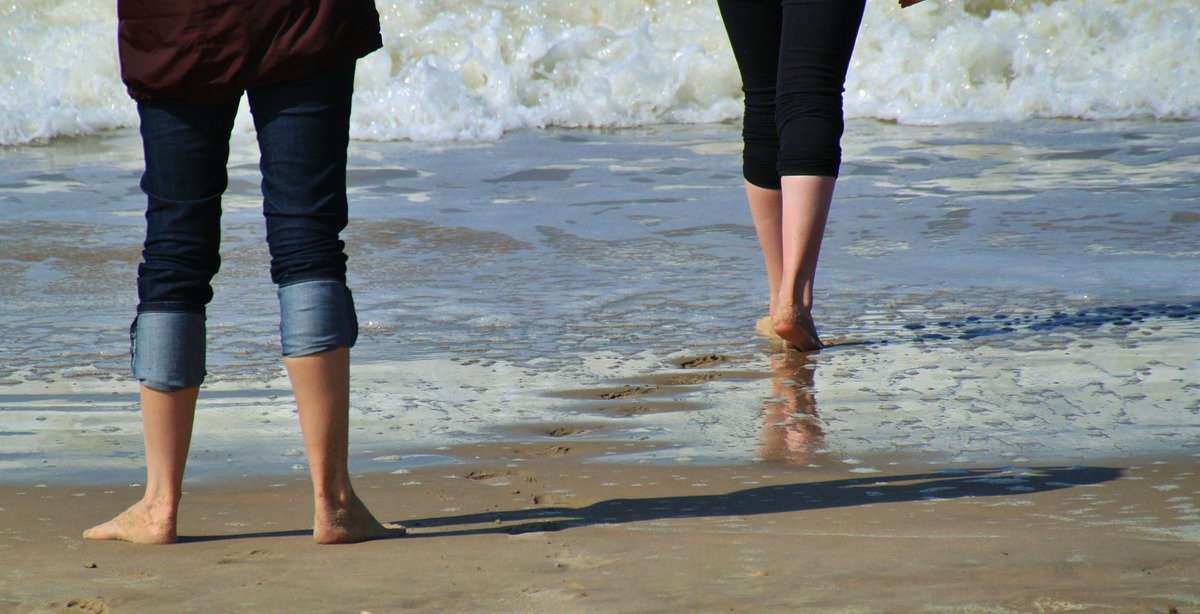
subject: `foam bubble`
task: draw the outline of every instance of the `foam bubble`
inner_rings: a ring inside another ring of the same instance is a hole
[[[740,83],[715,3],[680,0],[585,2],[469,0],[379,1],[386,47],[359,63],[352,134],[356,139],[491,140],[510,130],[549,127],[625,127],[668,122],[706,122],[736,119],[741,115]],[[1200,38],[1195,33],[1200,7],[1194,0],[1164,0],[1148,3],[1078,0],[936,0],[902,11],[890,2],[870,2],[847,81],[847,115],[925,124],[1059,117],[1102,119],[1135,117],[1200,119]],[[133,125],[137,116],[118,79],[114,4],[83,0],[15,0],[0,12],[0,144],[22,143]],[[244,116],[237,129],[253,130]]]

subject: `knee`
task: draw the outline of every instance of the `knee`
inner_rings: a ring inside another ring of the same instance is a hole
[[[148,238],[143,253],[144,261],[138,266],[138,280],[139,306],[143,311],[163,309],[168,310],[202,311],[213,297],[211,281],[221,267],[218,247],[212,242],[201,241],[195,236],[186,238],[161,237],[157,239]]]
[[[195,312],[168,312],[150,311],[139,313],[130,327],[131,364],[133,375],[142,385],[161,392],[172,392],[201,385],[206,375],[206,330],[204,314]]]
[[[777,105],[777,128],[780,142],[778,169],[779,175],[809,175],[834,177],[838,175],[841,159],[840,141],[844,128],[841,92],[816,92],[801,94],[794,94],[781,98]]]
[[[287,230],[277,229],[267,231],[271,260],[271,278],[278,286],[283,287],[310,280],[334,280],[344,284],[347,258],[345,251],[345,245],[336,232],[318,228],[292,228]]]
[[[201,295],[210,294],[207,286],[220,267],[220,196],[189,201],[165,200],[151,195],[147,212],[147,227],[143,250],[143,262],[139,269],[139,284],[148,292],[142,299],[192,302],[200,308],[209,301]]]
[[[342,281],[330,279],[312,279],[278,287],[281,319],[280,324],[282,352],[285,357],[298,357],[312,355],[344,347],[353,347],[357,340],[358,324],[352,294]]]

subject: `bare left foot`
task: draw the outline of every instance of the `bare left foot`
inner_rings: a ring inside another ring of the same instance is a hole
[[[111,520],[86,530],[83,534],[83,539],[96,540],[114,540],[142,544],[168,544],[177,541],[175,512],[168,507],[141,500]]]
[[[385,525],[377,521],[361,500],[355,495],[351,495],[350,501],[342,506],[329,501],[324,504],[318,503],[314,521],[314,540],[319,544],[349,544],[390,537],[398,537],[406,534],[406,529],[399,525]]]

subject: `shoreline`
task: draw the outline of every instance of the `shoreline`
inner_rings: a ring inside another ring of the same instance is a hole
[[[78,531],[129,505],[140,493],[140,487],[0,487],[0,557],[19,562],[0,574],[0,612],[283,610],[388,612],[398,610],[649,611],[664,603],[688,611],[757,611],[801,608],[820,611],[1058,611],[1110,608],[1161,611],[1200,607],[1200,482],[1194,457],[1123,459],[1070,467],[974,467],[896,464],[870,474],[851,474],[846,466],[796,467],[763,464],[690,467],[596,462],[612,444],[584,445],[559,453],[538,445],[466,445],[479,459],[463,464],[355,477],[357,490],[381,520],[408,525],[411,536],[346,547],[319,547],[310,542],[311,501],[307,478],[256,479],[216,484],[188,484],[180,519],[181,544],[163,547],[82,541]],[[329,566],[338,567],[337,591],[327,584]]]
[[[209,380],[198,411],[180,532],[191,540],[170,549],[84,543],[78,533],[132,503],[142,490],[141,424],[128,372],[128,326],[143,200],[135,188],[141,154],[129,132],[27,151],[2,150],[6,225],[0,225],[0,267],[13,299],[0,324],[12,359],[0,366],[0,474],[31,482],[0,486],[0,612],[238,611],[740,611],[999,612],[1200,610],[1199,431],[1200,288],[1188,264],[1200,261],[1194,237],[1200,218],[1190,142],[1200,138],[1200,124],[1040,122],[919,129],[851,122],[837,206],[823,250],[818,322],[835,347],[798,361],[776,361],[751,331],[764,308],[760,254],[745,213],[734,126],[525,133],[471,146],[354,142],[351,147],[355,220],[347,232],[361,332],[353,374],[351,461],[359,491],[382,520],[413,524],[412,539],[321,549],[308,539],[311,500],[294,406],[278,362],[276,300],[266,275],[257,156],[250,140],[235,138],[224,208],[226,257],[210,316]]]
[[[602,358],[586,371],[563,376],[511,365],[464,360],[356,363],[351,422],[351,468],[359,473],[383,473],[473,462],[459,454],[474,441],[490,445],[615,445],[616,462],[670,466],[731,465],[762,462],[803,466],[821,462],[874,465],[931,463],[958,466],[975,464],[1084,463],[1116,457],[1182,458],[1200,453],[1186,401],[1188,375],[1200,365],[1193,358],[1194,316],[1150,322],[1134,344],[1104,331],[1074,340],[1055,333],[1007,333],[965,340],[836,346],[816,354],[682,353],[666,357]],[[9,406],[0,434],[14,444],[0,457],[1,485],[122,483],[142,480],[141,420],[134,396],[110,391],[107,381],[64,392],[47,384],[11,385],[0,399]],[[254,476],[281,480],[307,472],[288,381],[281,377],[255,384],[219,380],[202,392],[190,464],[191,476],[207,483]],[[437,413],[412,406],[422,394],[439,395],[446,408]],[[481,412],[480,407],[499,407],[502,413]]]

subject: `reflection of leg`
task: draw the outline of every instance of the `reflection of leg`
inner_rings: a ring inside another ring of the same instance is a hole
[[[308,356],[289,358],[284,360],[295,393],[314,490],[315,507],[314,520],[314,539],[319,543],[351,543],[383,536],[388,532],[371,514],[352,489],[348,467],[349,349],[343,348]]]
[[[176,519],[182,491],[182,482],[191,438],[195,405],[199,389],[194,387],[171,392],[161,392],[144,386],[140,389],[146,452],[147,480],[143,498],[114,519],[85,531],[83,536],[88,539],[128,541],[138,543],[155,544],[170,543],[176,541]]]
[[[813,372],[806,367],[807,362],[803,355],[789,354],[778,354],[772,357],[772,398],[764,405],[763,414],[764,421],[761,453],[763,460],[793,464],[803,464],[809,462],[814,451],[823,442],[823,432],[817,419],[816,401],[812,391]]]

